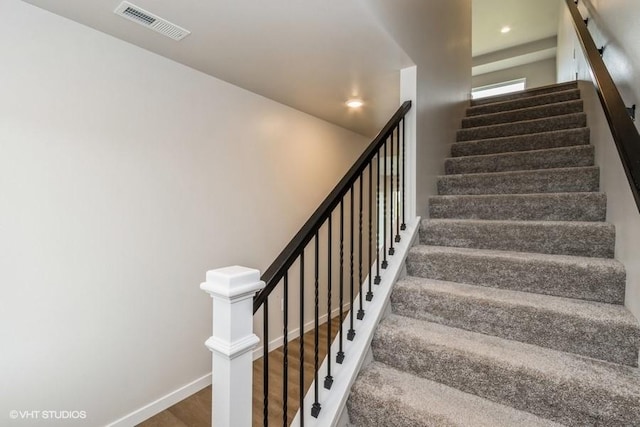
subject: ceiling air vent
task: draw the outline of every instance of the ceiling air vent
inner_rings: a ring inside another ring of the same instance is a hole
[[[180,27],[141,8],[126,1],[123,1],[114,11],[114,13],[153,30],[175,40],[180,40],[189,35],[190,31]]]

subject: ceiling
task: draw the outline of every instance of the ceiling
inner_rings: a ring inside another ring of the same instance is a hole
[[[279,0],[260,1],[250,0],[130,0],[137,6],[191,31],[191,35],[177,42],[114,14],[121,0],[24,0],[30,3],[156,53],[233,84],[364,135],[375,135],[399,105],[399,69],[413,65],[407,55],[377,23],[358,1],[307,0],[303,1]],[[366,105],[357,111],[349,110],[344,103],[350,97],[361,97]]]
[[[555,57],[555,46],[549,46],[549,41],[557,36],[560,9],[562,0],[473,0],[472,17],[472,55],[474,59],[474,75],[503,69],[548,58]],[[504,35],[500,31],[504,26],[509,26],[512,30]],[[493,57],[494,63],[487,60]],[[482,64],[480,69],[475,67]]]
[[[368,136],[375,135],[397,108],[399,99],[399,69],[413,65],[408,56],[379,25],[361,1],[291,0],[256,1],[252,0],[130,0],[137,6],[189,30],[191,34],[179,43],[112,13],[121,0],[24,0],[30,3],[251,91],[346,128]],[[560,0],[473,0],[473,38],[474,74],[484,73],[555,55],[555,46],[536,49],[536,42],[556,36]],[[351,97],[361,97],[366,104],[360,110],[349,110],[344,102]],[[504,36],[499,30],[508,24],[513,30]],[[530,51],[522,52],[521,46],[530,47]]]

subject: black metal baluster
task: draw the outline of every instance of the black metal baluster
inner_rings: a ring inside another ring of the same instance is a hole
[[[265,427],[268,427],[268,402],[269,380],[269,359],[268,355],[269,351],[268,346],[269,342],[268,335],[268,298],[264,300],[263,309],[263,387],[264,385],[263,394],[263,423]]]
[[[385,269],[389,266],[386,258],[387,254],[386,250],[387,222],[387,205],[386,207],[387,199],[387,165],[388,161],[387,156],[387,141],[386,139],[383,148],[384,156],[383,160],[384,164],[383,185],[383,229],[382,233],[383,237],[383,248],[382,246],[383,259],[381,267]]]
[[[375,246],[376,252],[376,276],[374,282],[375,284],[379,284],[381,282],[380,269],[380,252],[379,248],[380,238],[380,150],[379,148],[376,157],[377,160],[376,177],[376,240]]]
[[[389,178],[390,182],[389,195],[389,207],[390,211],[389,216],[389,243],[390,241],[389,255],[394,255],[395,252],[394,245],[394,196],[393,192],[394,186],[394,143],[395,129],[391,131],[390,154],[389,158],[390,166],[390,174]]]
[[[395,220],[396,224],[396,231],[395,242],[401,242],[400,229],[400,182],[401,178],[400,173],[400,128],[399,126],[395,128],[397,133],[396,140],[396,191],[395,196],[396,216]]]
[[[405,213],[406,203],[405,205],[406,185],[406,176],[405,172],[406,156],[405,133],[405,122],[403,117],[402,122],[402,219],[401,230],[406,230]]]
[[[283,299],[283,339],[284,341],[283,346],[283,424],[284,426],[288,425],[288,269],[284,276],[283,290],[284,294]]]
[[[339,350],[336,356],[336,362],[341,365],[345,356],[343,349],[343,321],[344,293],[344,196],[340,202],[340,241],[339,248],[340,246],[339,278],[339,288],[340,286],[339,303]]]
[[[314,265],[314,286],[315,292],[314,305],[315,303],[314,330],[314,402],[312,406],[311,413],[314,418],[317,418],[321,409],[321,406],[318,400],[319,386],[318,378],[319,350],[319,232],[316,230],[315,239],[315,248],[314,256],[315,260]]]
[[[369,271],[368,280],[368,291],[366,296],[366,300],[370,302],[373,298],[372,285],[372,277],[373,273],[372,268],[372,185],[373,159],[371,159],[368,166],[369,168],[369,176],[368,188],[369,192],[368,203],[368,254],[367,263]]]
[[[354,309],[353,305],[354,297],[354,187],[351,183],[350,192],[350,261],[350,314],[350,328],[347,335],[347,339],[351,341],[355,338],[354,319]]]
[[[362,291],[362,269],[363,257],[362,248],[363,244],[362,240],[363,224],[363,176],[361,173],[359,180],[359,207],[358,205],[359,212],[359,220],[358,243],[358,275],[359,297],[359,308],[357,317],[360,321],[364,318],[365,312],[363,308],[363,303],[364,295]]]
[[[299,311],[300,309],[299,330],[299,369],[299,399],[300,421],[300,426],[304,427],[304,396],[305,392],[304,381],[304,281],[305,277],[304,258],[304,248],[300,256],[300,304]]]
[[[333,383],[333,378],[331,374],[331,353],[332,331],[332,316],[331,318],[332,310],[332,221],[333,211],[328,218],[328,259],[327,286],[328,290],[327,307],[327,325],[328,330],[327,335],[327,374],[325,378],[324,385],[325,389],[330,389]]]

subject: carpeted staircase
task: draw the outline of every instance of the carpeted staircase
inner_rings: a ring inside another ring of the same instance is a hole
[[[351,391],[348,403],[350,421],[355,427],[389,426],[640,426],[640,372],[637,368],[640,330],[637,320],[624,308],[625,269],[614,257],[615,229],[605,222],[606,196],[599,192],[599,174],[577,84],[568,83],[472,102],[445,165],[446,175],[439,178],[438,196],[430,198],[430,218],[422,222],[419,244],[412,248],[407,259],[407,276],[396,283],[391,298],[391,314],[380,323],[372,343],[373,362],[363,368]]]

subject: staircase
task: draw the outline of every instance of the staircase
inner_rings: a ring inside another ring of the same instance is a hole
[[[422,221],[419,244],[412,248],[406,261],[407,275],[396,283],[391,298],[391,313],[379,325],[372,343],[373,362],[363,368],[351,390],[348,407],[351,424],[361,427],[382,426],[640,426],[640,372],[637,368],[640,330],[637,320],[624,308],[625,268],[614,257],[615,229],[605,222],[607,197],[599,191],[599,176],[578,86],[571,82],[472,102],[445,165],[445,175],[438,178],[438,196],[430,198],[430,219]]]

